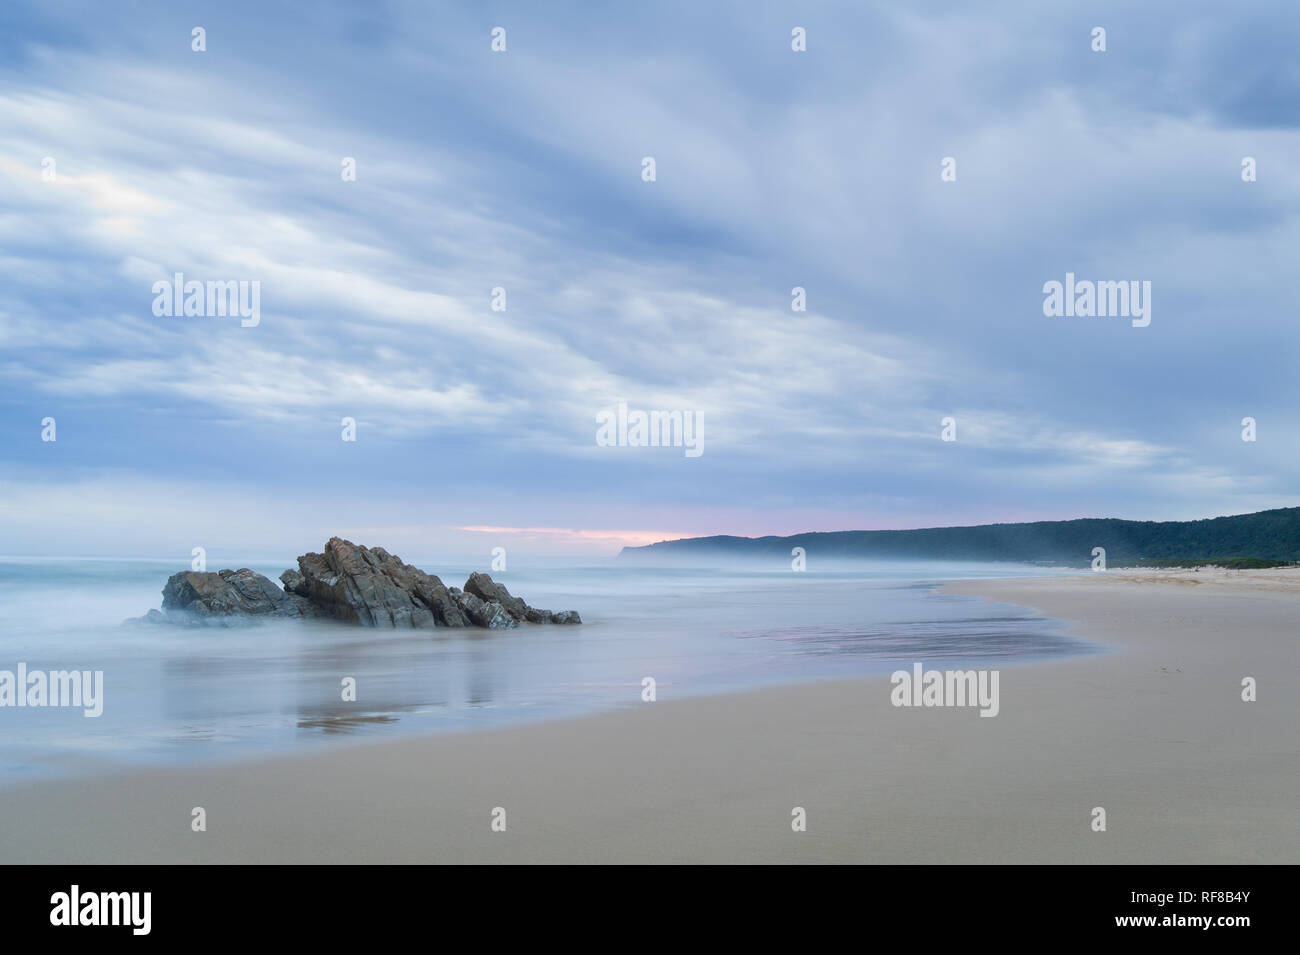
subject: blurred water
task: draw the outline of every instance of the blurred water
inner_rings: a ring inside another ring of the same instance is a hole
[[[593,566],[523,565],[493,576],[536,607],[579,610],[583,626],[526,626],[516,630],[375,631],[329,622],[276,621],[230,629],[188,629],[123,623],[160,604],[160,589],[177,562],[0,558],[0,668],[103,670],[104,714],[90,720],[74,709],[0,708],[0,779],[10,782],[35,775],[96,770],[134,764],[221,758],[298,747],[341,737],[384,736],[410,731],[453,731],[640,705],[641,678],[654,676],[660,699],[890,671],[921,660],[925,665],[991,667],[1060,655],[1096,652],[1098,647],[1061,635],[1061,625],[1021,608],[933,592],[944,578],[1046,574],[1038,568],[960,564],[870,565],[818,572],[628,567],[614,562]],[[458,587],[475,567],[411,560]],[[246,564],[274,579],[292,561]],[[341,679],[357,679],[357,702],[341,702]]]

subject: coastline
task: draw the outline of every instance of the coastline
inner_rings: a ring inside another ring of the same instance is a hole
[[[984,720],[974,708],[894,708],[887,675],[657,702],[558,722],[352,744],[232,765],[131,770],[89,779],[22,783],[0,792],[0,857],[10,862],[126,863],[471,862],[1294,863],[1300,856],[1300,832],[1294,824],[1300,665],[1293,628],[1300,602],[1300,568],[1270,571],[1114,571],[1097,576],[957,580],[940,590],[1030,607],[1072,624],[1068,633],[1107,644],[1117,652],[1014,665],[1002,672],[1000,714]],[[1243,676],[1259,680],[1259,701],[1241,702]],[[791,832],[791,809],[806,808],[807,832]],[[191,832],[191,808],[207,813],[207,832]],[[1107,832],[1091,831],[1091,810],[1107,810]],[[506,808],[506,832],[491,831],[495,807]]]

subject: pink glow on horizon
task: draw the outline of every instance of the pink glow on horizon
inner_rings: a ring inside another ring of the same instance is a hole
[[[530,527],[462,526],[455,529],[462,531],[500,535],[517,535],[526,540],[547,541],[564,544],[616,543],[626,546],[637,546],[689,536],[701,536],[682,532],[643,531],[631,530],[597,530],[568,528]]]
[[[774,515],[747,513],[724,514],[712,513],[699,526],[689,528],[700,515],[685,513],[673,515],[679,526],[675,530],[612,529],[591,529],[568,527],[514,527],[479,525],[457,526],[456,530],[465,532],[514,536],[523,540],[573,546],[609,544],[624,546],[638,546],[685,538],[719,536],[758,537],[849,531],[902,530],[910,529],[1061,520],[1110,515],[1072,514],[1066,516],[1023,510],[1010,512],[1002,511],[976,517],[951,515],[938,515],[925,519],[894,515],[873,518],[829,514],[825,511]]]

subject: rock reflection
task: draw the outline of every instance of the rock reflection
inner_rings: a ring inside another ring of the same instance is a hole
[[[327,734],[346,734],[376,724],[398,723],[399,717],[382,714],[360,715],[337,712],[313,716],[301,716],[296,724],[299,729],[318,729]]]

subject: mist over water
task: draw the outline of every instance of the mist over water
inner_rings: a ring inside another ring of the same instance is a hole
[[[535,606],[581,612],[583,626],[524,626],[517,630],[381,631],[335,623],[279,620],[238,627],[189,629],[125,622],[158,605],[165,578],[186,566],[173,561],[0,558],[0,670],[15,670],[20,661],[33,670],[103,670],[104,715],[86,719],[80,709],[0,707],[0,784],[55,773],[85,772],[136,764],[240,758],[350,738],[380,738],[398,733],[461,731],[640,705],[642,677],[655,677],[659,703],[688,696],[893,671],[919,661],[929,666],[989,668],[1100,649],[1062,634],[1063,625],[1018,607],[933,592],[938,581],[957,578],[1040,575],[1054,571],[1013,565],[857,563],[793,573],[788,567],[754,564],[725,567],[523,564],[493,576]],[[411,559],[458,587],[478,565]],[[245,564],[273,579],[294,561]],[[341,680],[357,681],[357,702],[341,701]]]

